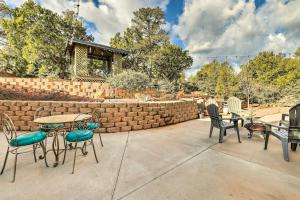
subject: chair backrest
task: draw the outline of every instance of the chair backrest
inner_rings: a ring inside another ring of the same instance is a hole
[[[71,125],[71,130],[79,129],[84,130],[82,129],[87,129],[87,127],[86,122],[89,120],[82,120],[78,121],[78,118],[82,115],[84,114],[78,114],[74,119]]]
[[[8,143],[17,136],[15,127],[11,119],[7,114],[3,113],[1,115],[0,113],[1,125],[2,123],[3,132],[6,138]]]
[[[200,113],[204,113],[205,109],[205,105],[204,102],[200,102],[202,103],[197,103],[198,109],[199,114]]]
[[[228,106],[228,111],[231,113],[240,114],[241,112],[241,105],[242,101],[239,98],[235,97],[231,97],[227,100]]]
[[[300,128],[300,104],[298,104],[294,106],[289,110],[289,127],[296,128]]]
[[[100,108],[96,108],[94,109],[93,110],[93,111],[91,115],[92,115],[92,121],[95,122],[100,123],[101,114],[103,113],[103,109],[102,111],[103,107],[102,109]]]
[[[53,111],[53,108],[45,109],[44,107],[40,107],[35,111],[34,115],[34,119],[36,119],[40,117],[52,116],[51,115]]]
[[[289,131],[288,133],[289,139],[293,139],[300,140],[300,104],[298,104],[289,109]]]
[[[218,108],[215,104],[211,104],[207,106],[207,110],[209,115],[211,119],[211,122],[214,127],[218,128],[220,127],[220,123],[221,119],[219,113]]]

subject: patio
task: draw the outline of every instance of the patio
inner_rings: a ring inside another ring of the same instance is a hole
[[[215,199],[285,199],[294,200],[299,199],[300,191],[300,152],[290,152],[290,163],[283,160],[280,141],[271,136],[268,151],[263,150],[264,140],[257,133],[249,140],[245,129],[241,127],[241,134],[242,144],[238,143],[234,131],[229,131],[229,135],[224,138],[224,143],[218,144],[218,133],[215,129],[211,139],[208,138],[210,120],[193,120],[170,126],[153,129],[112,134],[103,134],[104,148],[100,147],[99,140],[95,139],[96,149],[98,154],[99,164],[95,162],[91,147],[86,148],[90,153],[85,157],[78,153],[75,174],[71,175],[73,152],[68,152],[65,164],[54,168],[46,168],[42,159],[35,163],[32,154],[21,155],[18,161],[18,169],[15,183],[10,183],[12,174],[13,158],[9,157],[6,170],[0,178],[0,200],[17,199],[29,200],[36,199],[162,199]],[[4,135],[0,134],[0,150],[1,166],[7,145]],[[269,118],[279,117],[281,115],[275,115]],[[52,162],[51,155],[47,161]]]

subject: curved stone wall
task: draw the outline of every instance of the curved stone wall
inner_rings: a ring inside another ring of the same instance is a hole
[[[174,124],[189,120],[196,119],[197,117],[197,105],[195,101],[178,101],[156,102],[134,103],[110,103],[88,102],[62,102],[54,101],[16,101],[0,100],[0,112],[5,112],[11,117],[18,131],[26,131],[38,129],[38,125],[33,122],[34,113],[39,107],[43,107],[47,110],[53,109],[52,113],[48,112],[41,113],[45,116],[61,114],[80,113],[91,113],[94,108],[99,108],[103,112],[101,117],[102,127],[99,132],[107,133],[120,132],[153,128]]]

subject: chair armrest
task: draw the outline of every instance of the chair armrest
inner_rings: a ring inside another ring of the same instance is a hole
[[[222,120],[228,120],[235,121],[242,120],[244,118],[238,117],[234,118],[222,118]]]
[[[257,120],[260,122],[264,124],[266,128],[266,131],[271,131],[272,130],[272,126],[273,127],[280,129],[289,130],[289,128],[287,127],[280,126],[269,123],[268,123],[261,121]]]
[[[274,127],[280,129],[289,130],[289,128],[287,127],[280,126],[271,124],[271,127]]]

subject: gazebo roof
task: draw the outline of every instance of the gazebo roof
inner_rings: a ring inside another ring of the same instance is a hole
[[[101,44],[96,43],[82,40],[76,39],[72,39],[69,44],[68,47],[68,49],[73,49],[74,45],[75,47],[76,45],[89,47],[102,50],[103,51],[108,51],[106,52],[121,54],[122,56],[126,56],[130,54],[130,52],[122,49],[115,48]]]

